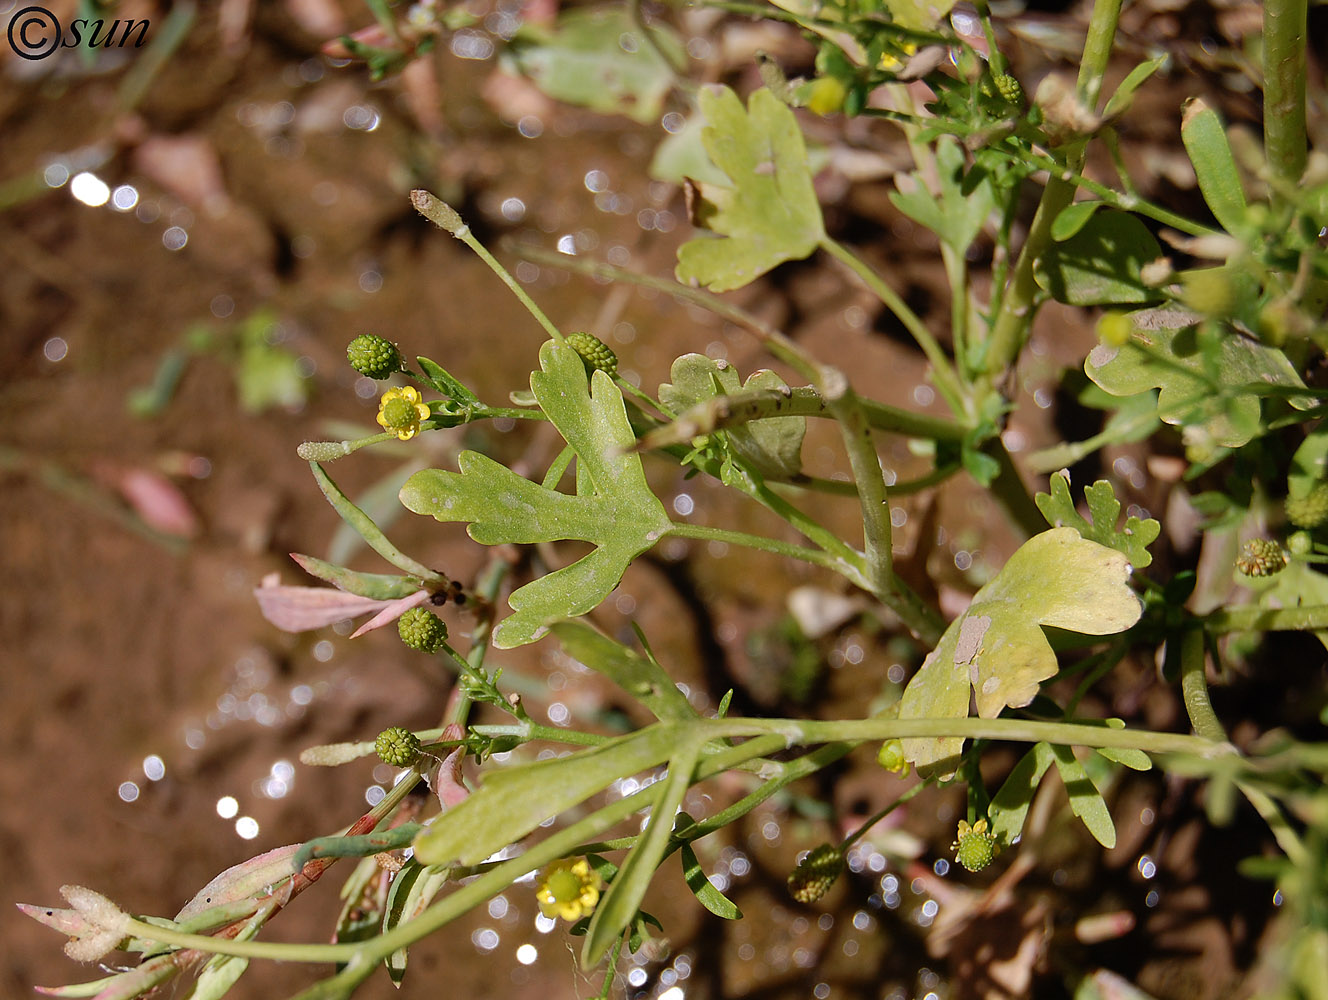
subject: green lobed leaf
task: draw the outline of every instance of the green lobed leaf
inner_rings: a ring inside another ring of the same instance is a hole
[[[1220,118],[1202,99],[1194,98],[1185,104],[1181,129],[1182,140],[1195,171],[1201,193],[1216,219],[1228,233],[1237,233],[1244,227],[1247,205],[1234,158]]]
[[[1293,454],[1287,475],[1288,495],[1302,500],[1320,483],[1328,480],[1328,422],[1322,422],[1311,430]]]
[[[804,140],[792,111],[765,88],[752,93],[745,110],[735,92],[725,87],[706,86],[699,95],[700,110],[708,123],[701,137],[712,162],[727,175],[733,185],[714,206],[706,225],[722,238],[697,237],[679,247],[676,277],[685,284],[703,285],[716,292],[742,287],[783,261],[808,257],[825,236],[821,213],[812,183]]]
[[[658,22],[651,23],[651,40],[641,38],[641,30],[624,8],[579,9],[561,12],[553,28],[526,25],[515,35],[503,62],[530,78],[543,92],[555,99],[607,114],[621,114],[643,124],[656,120],[675,79],[668,58],[682,64],[687,55],[675,31]]]
[[[1037,264],[1035,272],[1037,283],[1058,301],[1073,305],[1095,305],[1157,301],[1161,295],[1142,281],[1141,268],[1161,256],[1161,248],[1146,226],[1135,216],[1115,209],[1093,212],[1073,235],[1061,242],[1054,242]]]
[[[1102,389],[1116,396],[1127,396],[1158,387],[1157,414],[1167,424],[1185,426],[1187,441],[1234,448],[1244,445],[1260,431],[1260,397],[1305,388],[1302,379],[1282,351],[1226,330],[1200,336],[1199,317],[1180,308],[1145,309],[1129,315],[1135,329],[1130,342],[1118,348],[1100,344],[1090,353],[1084,367],[1088,377]],[[1288,402],[1300,410],[1313,405],[1312,397],[1291,395]]]
[[[1000,844],[1009,845],[1019,836],[1038,786],[1054,760],[1050,744],[1040,742],[1033,745],[1015,766],[989,804],[988,815],[992,832]]]
[[[889,11],[893,21],[904,27],[920,31],[933,31],[947,17],[956,0],[885,0],[885,6]]]
[[[676,413],[681,414],[701,403],[719,396],[734,394],[743,389],[770,390],[790,393],[787,383],[773,371],[763,369],[753,373],[741,384],[736,369],[728,363],[690,352],[675,359],[670,368],[671,383],[661,383],[658,390],[660,402]],[[756,420],[724,431],[735,452],[761,474],[780,479],[792,478],[801,472],[801,449],[806,429],[806,419],[800,415]]]
[[[1039,534],[1024,543],[995,577],[979,590],[965,613],[953,621],[906,688],[900,703],[900,719],[967,718],[971,688],[980,718],[994,718],[1006,707],[1021,707],[1032,702],[1042,681],[1057,673],[1057,660],[1040,625],[1094,635],[1114,634],[1133,626],[1142,613],[1141,603],[1128,586],[1130,567],[1124,554],[1082,537],[1073,528],[1061,527]],[[905,757],[920,768],[953,769],[965,741],[957,737],[903,739]]]
[[[889,193],[890,200],[899,210],[919,224],[932,231],[958,254],[963,255],[975,239],[996,205],[996,190],[990,174],[982,173],[976,182],[966,187],[965,155],[958,141],[949,136],[942,136],[936,143],[936,168],[940,190],[939,196],[933,195],[922,176],[918,173],[896,176],[897,190]],[[905,178],[910,178],[906,185],[899,184]]]
[[[681,742],[674,738],[667,772],[645,828],[623,863],[605,895],[594,912],[581,950],[580,961],[583,969],[589,969],[597,964],[636,915],[649,884],[665,855],[673,829],[674,818],[689,788],[704,739],[694,736]]]
[[[1159,536],[1161,526],[1156,519],[1130,516],[1121,530],[1115,529],[1121,506],[1109,481],[1101,480],[1087,487],[1084,491],[1092,519],[1091,523],[1079,514],[1070,492],[1069,474],[1064,470],[1050,477],[1051,494],[1037,493],[1035,499],[1038,509],[1053,527],[1073,527],[1081,536],[1124,553],[1132,566],[1140,570],[1150,565],[1152,558],[1146,547]]]
[[[447,522],[470,522],[468,534],[481,544],[526,543],[572,539],[593,543],[595,550],[576,562],[521,587],[508,598],[514,613],[497,625],[493,639],[498,648],[511,648],[540,639],[550,622],[582,615],[599,605],[617,585],[630,562],[653,545],[672,526],[664,507],[647,486],[639,456],[626,452],[635,442],[618,388],[605,372],[596,371],[589,383],[581,357],[569,347],[550,341],[540,349],[541,370],[531,374],[531,387],[542,408],[577,455],[577,496],[561,493],[528,480],[483,455],[465,450],[458,458],[459,473],[434,469],[417,472],[401,487],[400,500],[410,510]]]
[[[706,910],[722,919],[733,920],[743,918],[740,909],[730,900],[709,880],[690,845],[685,844],[679,849],[685,883]]]
[[[1095,839],[1105,848],[1112,849],[1116,842],[1116,831],[1105,801],[1070,747],[1053,745],[1051,749],[1057,767],[1068,794],[1071,809],[1081,820]]]
[[[725,185],[729,182],[726,174],[712,163],[706,151],[702,136],[706,123],[701,114],[692,114],[679,130],[671,133],[657,146],[648,169],[649,176],[653,179],[680,185],[689,180],[705,185]]]
[[[655,661],[606,636],[588,624],[578,621],[566,621],[553,624],[551,630],[569,656],[605,676],[642,703],[659,719],[684,721],[698,717],[696,712],[672,680]]]
[[[501,848],[520,840],[543,822],[580,803],[617,780],[658,765],[669,758],[686,726],[678,723],[660,723],[565,757],[491,770],[479,790],[438,817],[414,841],[415,857],[422,865],[477,864]]]

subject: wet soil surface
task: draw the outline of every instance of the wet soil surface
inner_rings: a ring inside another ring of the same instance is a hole
[[[551,105],[527,89],[498,90],[493,61],[438,57],[433,79],[372,83],[362,67],[335,67],[319,54],[318,39],[368,20],[362,10],[293,2],[255,5],[250,22],[226,23],[243,3],[206,8],[132,110],[123,110],[128,60],[24,62],[0,56],[0,185],[8,183],[0,226],[0,541],[4,570],[0,866],[8,900],[53,903],[63,883],[91,885],[135,912],[173,914],[210,876],[254,853],[343,828],[391,775],[367,762],[327,771],[296,763],[304,746],[437,723],[449,687],[385,631],[351,642],[342,630],[287,636],[261,618],[251,592],[267,573],[306,583],[286,553],[326,554],[338,523],[294,452],[299,441],[368,433],[377,399],[343,362],[346,341],[372,331],[438,360],[491,401],[525,385],[542,333],[473,254],[414,214],[406,192],[425,185],[454,202],[491,247],[507,238],[550,246],[569,239],[584,253],[665,275],[686,229],[680,192],[646,179],[645,166],[663,131]],[[1244,814],[1227,830],[1208,826],[1190,785],[1132,773],[1113,791],[1121,842],[1100,853],[1051,801],[1039,853],[1008,892],[979,897],[997,875],[955,879],[944,863],[962,803],[954,793],[924,794],[850,858],[853,870],[817,907],[798,907],[782,889],[797,854],[876,811],[906,787],[863,755],[755,813],[701,853],[748,918],[730,925],[702,913],[674,877],[661,877],[648,907],[663,919],[672,945],[624,964],[617,994],[722,997],[990,996],[1033,979],[1038,995],[1057,995],[1078,971],[1108,966],[1162,997],[1210,998],[1238,992],[1271,906],[1265,886],[1235,879],[1235,859],[1260,852],[1262,831]],[[921,654],[909,640],[858,617],[807,646],[781,632],[784,598],[794,586],[834,587],[825,577],[769,560],[680,543],[636,565],[595,620],[614,633],[639,618],[662,661],[710,707],[732,686],[736,709],[855,716],[906,678]],[[400,993],[381,976],[362,995],[508,997],[577,997],[597,988],[575,971],[575,941],[537,928],[529,886],[521,886],[415,949]],[[860,391],[909,407],[934,403],[921,360],[846,273],[817,262],[787,267],[745,294],[745,303],[850,370]],[[768,363],[750,337],[666,296],[613,288],[526,264],[519,277],[561,327],[596,331],[647,386],[666,380],[670,359],[691,349],[729,358],[743,373]],[[904,569],[957,600],[1016,544],[995,503],[968,487],[901,500]],[[940,330],[950,308],[934,245],[893,212],[884,181],[854,184],[830,184],[831,218]],[[386,514],[401,478],[474,445],[540,470],[557,451],[551,434],[498,427],[440,433],[333,466],[345,491]],[[1042,318],[1014,424],[1028,449],[1058,439],[1048,408],[1062,364],[1075,364],[1092,341],[1081,320],[1054,308]],[[500,660],[533,711],[607,720],[616,698],[547,648]],[[6,996],[100,975],[65,959],[59,938],[8,909],[0,917],[0,974]],[[401,548],[465,581],[485,556],[461,531],[401,515],[389,528]],[[1148,666],[1122,671],[1101,701],[1155,728],[1184,726],[1176,700]],[[770,527],[727,495],[653,466],[652,483],[675,511],[684,493],[702,522]],[[336,870],[271,925],[280,940],[326,940],[338,910]],[[256,964],[232,995],[276,999],[313,981],[306,967]],[[1146,88],[1167,128],[1128,140],[1172,163],[1179,91]],[[1074,940],[1075,920],[1109,912],[1135,928],[1099,945]],[[834,435],[821,426],[807,440],[808,463],[823,474],[837,467]],[[860,127],[854,140],[884,162],[903,159],[895,134]],[[884,459],[905,480],[927,466],[895,441],[882,441]],[[112,189],[107,205],[85,205],[70,178],[86,170]],[[360,569],[384,566],[339,535],[332,543]],[[852,506],[826,504],[826,521],[852,533]],[[1159,509],[1166,491],[1150,480],[1130,500]],[[690,804],[696,812],[733,792],[722,784]],[[540,128],[512,127],[518,105]],[[158,26],[168,11],[136,4]]]

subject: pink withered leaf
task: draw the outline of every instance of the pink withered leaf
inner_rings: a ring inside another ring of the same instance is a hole
[[[363,624],[350,637],[355,638],[398,619],[406,611],[425,603],[431,595],[428,590],[422,589],[414,593],[391,602],[374,616],[371,620]]]
[[[367,598],[331,588],[319,587],[287,586],[278,583],[279,575],[274,573],[265,576],[261,585],[253,591],[264,617],[278,628],[290,632],[301,632],[320,628],[367,614],[374,614],[375,618],[354,634],[358,635],[395,619],[406,610],[424,602],[430,596],[427,590],[421,590],[404,598],[392,600]]]

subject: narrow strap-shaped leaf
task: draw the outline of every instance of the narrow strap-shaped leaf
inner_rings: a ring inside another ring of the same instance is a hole
[[[416,360],[425,376],[435,389],[447,396],[462,407],[478,405],[480,401],[476,395],[444,369],[429,358],[417,356]]]
[[[628,926],[638,909],[653,876],[666,852],[673,827],[674,817],[690,786],[702,743],[694,738],[679,746],[671,758],[668,771],[644,832],[626,858],[617,876],[593,915],[581,952],[581,968],[588,969],[598,964],[613,943]]]
[[[420,589],[420,582],[417,578],[390,574],[377,574],[356,572],[312,556],[291,552],[291,558],[312,576],[333,584],[339,589],[356,595],[377,600],[393,600],[405,597]]]
[[[316,481],[327,500],[347,524],[351,526],[365,541],[375,551],[394,566],[423,580],[446,583],[446,578],[406,555],[390,542],[374,522],[347,497],[317,462],[309,462]]]
[[[66,996],[95,996],[97,1000],[131,1000],[170,980],[180,971],[173,954],[166,954],[149,960],[135,968],[103,982],[105,987],[96,994],[51,992],[47,995]]]
[[[400,924],[410,921],[424,911],[449,880],[450,868],[446,866],[422,866],[412,859],[394,878],[383,917],[382,929],[385,934]],[[402,946],[384,960],[392,982],[399,986],[404,977],[408,954],[408,949]]]
[[[1103,114],[1103,118],[1110,119],[1126,110],[1132,101],[1135,91],[1154,73],[1169,61],[1171,56],[1164,54],[1139,64],[1124,78],[1106,104]]]
[[[1182,140],[1194,168],[1201,192],[1214,216],[1227,232],[1235,234],[1243,227],[1246,215],[1246,200],[1232,152],[1220,118],[1203,100],[1195,98],[1186,104],[1182,120]]]
[[[702,868],[692,848],[686,844],[679,850],[685,882],[701,904],[711,913],[728,920],[742,919],[741,910],[719,890],[709,879]]]
[[[1034,745],[1015,766],[1000,789],[991,801],[988,812],[992,830],[999,843],[1010,845],[1020,834],[1034,795],[1043,777],[1053,762],[1051,746],[1043,741]]]
[[[332,940],[336,943],[360,942],[377,935],[381,924],[384,899],[384,895],[374,882],[381,882],[384,871],[373,856],[362,859],[342,885],[339,894],[343,904],[338,917]]]
[[[607,677],[628,693],[640,701],[660,720],[688,720],[697,718],[696,712],[670,677],[652,660],[604,635],[588,624],[574,619],[554,624],[551,629],[569,656]]]
[[[188,1000],[220,1000],[240,978],[247,969],[250,959],[240,956],[216,954],[207,961]],[[270,905],[254,915],[233,940],[244,941],[253,939],[274,911]]]
[[[422,864],[478,864],[496,851],[520,839],[547,820],[588,799],[617,780],[651,768],[669,759],[688,727],[677,723],[660,723],[569,756],[492,770],[475,793],[437,818],[414,843],[415,856]]]
[[[1114,848],[1116,841],[1116,831],[1106,803],[1069,746],[1056,745],[1051,748],[1059,773],[1068,793],[1071,809],[1081,820],[1096,840],[1107,849]]]
[[[1096,752],[1103,757],[1137,771],[1149,771],[1152,767],[1152,760],[1146,753],[1136,748],[1097,748]],[[1120,730],[1125,729],[1125,722],[1118,718],[1109,718],[1101,721],[1108,728]],[[1089,720],[1075,720],[1079,721],[1091,721]]]

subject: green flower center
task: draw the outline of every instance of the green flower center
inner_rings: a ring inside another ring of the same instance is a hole
[[[403,429],[411,426],[418,421],[418,415],[414,406],[407,400],[403,398],[393,398],[382,405],[382,415],[388,426],[394,429]]]
[[[569,903],[579,900],[583,891],[583,882],[577,875],[570,870],[565,869],[551,873],[546,882],[545,887],[554,900],[560,903]]]

